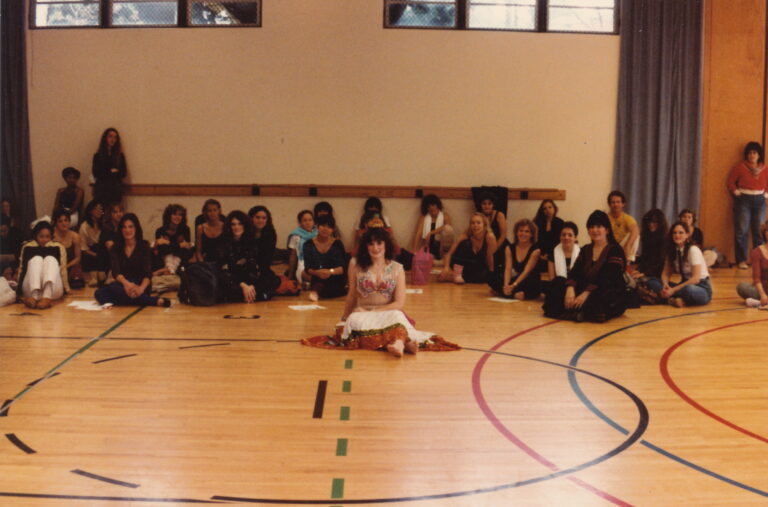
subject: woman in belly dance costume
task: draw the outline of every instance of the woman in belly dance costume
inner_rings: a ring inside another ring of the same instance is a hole
[[[405,302],[405,275],[402,265],[393,260],[393,245],[388,233],[382,227],[368,229],[363,235],[357,257],[349,263],[349,289],[342,318],[343,328],[339,325],[335,336],[320,336],[304,340],[302,344],[326,348],[363,349],[374,350],[385,349],[396,357],[401,357],[404,352],[415,353],[420,349],[429,350],[458,350],[458,346],[428,332],[417,331],[410,320],[402,310]]]

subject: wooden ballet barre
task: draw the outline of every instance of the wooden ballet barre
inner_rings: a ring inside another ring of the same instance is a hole
[[[471,187],[405,186],[347,185],[274,184],[232,185],[217,185],[195,184],[184,185],[174,184],[126,184],[126,194],[132,196],[251,196],[274,197],[356,197],[365,198],[373,196],[381,198],[419,198],[431,193],[438,195],[441,199],[472,199]],[[545,188],[508,188],[508,200],[566,200],[566,190]]]

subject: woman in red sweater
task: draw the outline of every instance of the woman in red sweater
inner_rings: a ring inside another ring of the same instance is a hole
[[[740,269],[749,269],[747,261],[749,237],[749,231],[752,231],[753,248],[763,243],[760,231],[760,226],[765,217],[766,207],[766,198],[768,198],[768,173],[765,169],[763,148],[756,142],[749,142],[744,149],[744,160],[732,168],[727,179],[727,186],[729,191],[734,197],[734,212],[736,261]]]

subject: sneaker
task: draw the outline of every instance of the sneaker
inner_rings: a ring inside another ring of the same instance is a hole
[[[750,269],[749,265],[745,262],[743,261],[738,264],[738,269],[746,270]]]
[[[761,306],[759,300],[752,298],[747,298],[745,301],[746,306],[752,308],[757,308]]]

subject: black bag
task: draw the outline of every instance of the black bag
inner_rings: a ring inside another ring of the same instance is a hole
[[[181,285],[178,292],[178,297],[181,303],[196,306],[211,306],[224,301],[223,292],[224,288],[221,282],[220,268],[213,262],[198,262],[196,263],[191,263],[180,271]]]

